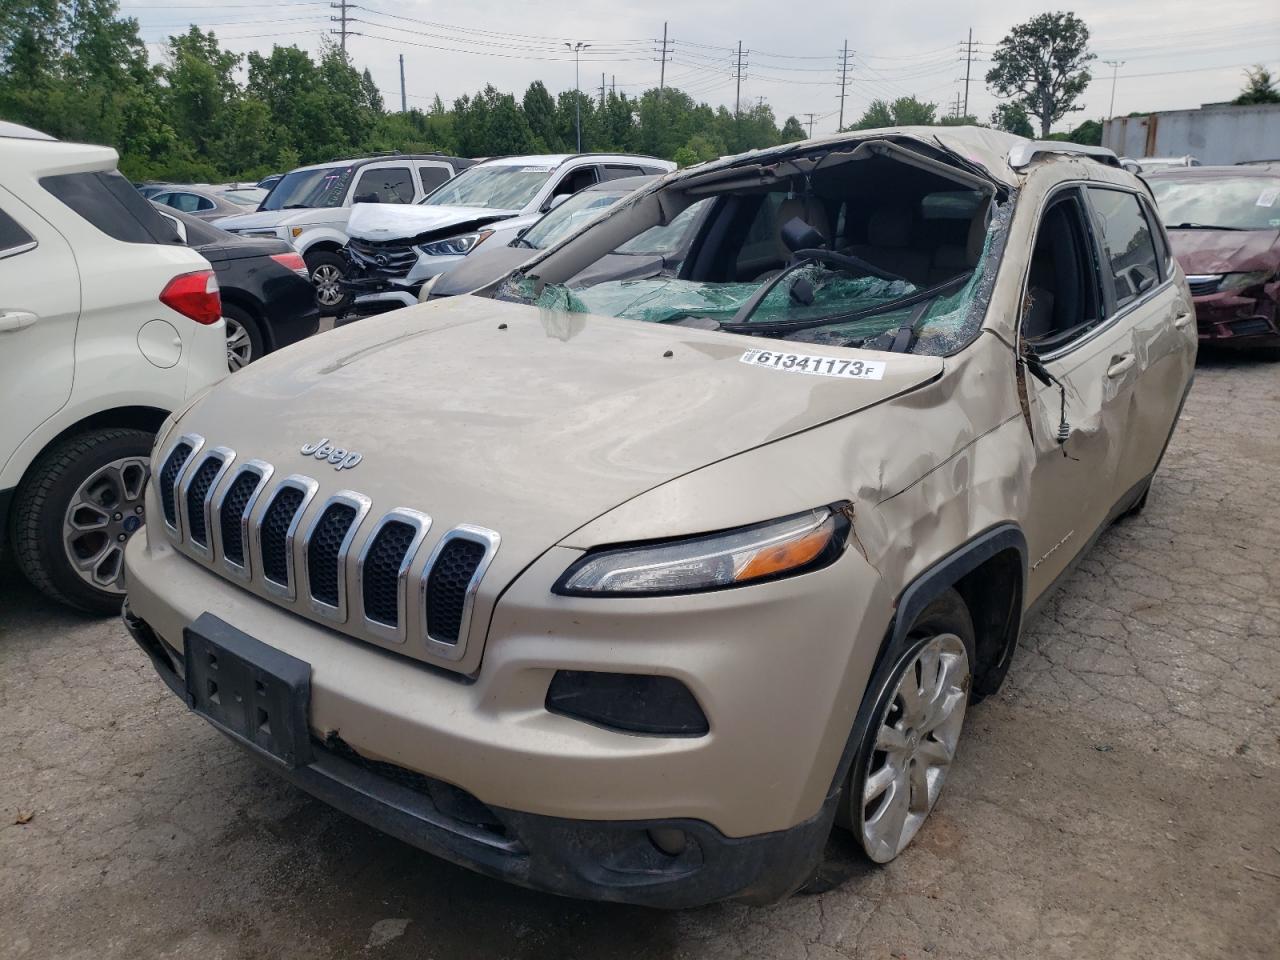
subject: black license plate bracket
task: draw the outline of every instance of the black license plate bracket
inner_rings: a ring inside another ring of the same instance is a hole
[[[303,767],[313,759],[308,724],[311,665],[262,642],[206,611],[184,630],[185,679],[188,707],[223,731],[291,768]]]

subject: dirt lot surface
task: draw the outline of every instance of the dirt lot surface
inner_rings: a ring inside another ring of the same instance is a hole
[[[533,958],[1046,958],[1280,958],[1280,645],[1280,365],[1207,357],[1145,514],[1111,530],[1025,634],[1006,689],[971,712],[959,758],[939,808],[912,848],[888,869],[854,868],[855,876],[835,891],[758,910],[729,904],[675,914],[574,902],[511,888],[420,854],[282,785],[181,706],[116,621],[90,621],[54,608],[4,570],[0,605],[0,958],[298,957]]]

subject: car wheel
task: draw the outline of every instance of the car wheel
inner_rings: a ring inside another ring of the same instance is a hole
[[[149,456],[154,437],[148,432],[132,429],[104,429],[69,438],[51,449],[34,464],[15,498],[12,529],[12,545],[20,568],[34,586],[52,598],[94,614],[118,613],[123,597],[123,550],[129,538],[142,526],[145,518],[143,496],[149,473]]]
[[[258,321],[248,312],[236,306],[223,304],[223,313],[226,329],[228,369],[233,372],[247,365],[265,353],[264,340]]]
[[[324,315],[342,315],[350,305],[351,297],[342,287],[341,282],[345,278],[346,265],[342,257],[335,253],[325,252],[317,252],[306,256],[305,261],[316,290],[317,304]]]
[[[898,648],[885,657],[867,694],[874,697],[865,713],[865,731],[842,798],[841,821],[850,825],[867,858],[884,864],[896,858],[914,838],[936,804],[954,757],[970,696],[975,635],[968,609],[955,590],[949,590],[921,612]]]

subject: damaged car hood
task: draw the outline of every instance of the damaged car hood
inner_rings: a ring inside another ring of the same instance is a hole
[[[342,489],[369,496],[375,516],[399,506],[422,512],[433,518],[428,544],[457,524],[476,524],[499,532],[503,541],[491,575],[509,578],[573,531],[632,497],[698,468],[855,412],[936,379],[945,367],[940,358],[783,344],[748,337],[579,314],[567,314],[464,296],[401,310],[301,342],[224,380],[182,418],[171,436],[190,433],[235,450],[238,460],[260,459],[274,465],[277,477],[300,473],[318,481],[317,504]],[[746,350],[793,347],[806,353],[882,365],[878,380],[799,373],[742,361]],[[357,464],[340,470],[301,451],[304,445],[321,442],[361,455]]]
[[[414,238],[447,230],[451,233],[512,217],[518,214],[520,210],[498,210],[489,208],[445,205],[427,205],[381,204],[361,203],[353,206],[347,230],[349,236],[370,241],[382,241]]]
[[[1280,230],[1239,230],[1183,229],[1168,229],[1171,247],[1185,274],[1200,275],[1275,269],[1280,262]]]

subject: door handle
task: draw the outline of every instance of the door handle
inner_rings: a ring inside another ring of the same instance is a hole
[[[1191,322],[1192,316],[1188,311],[1177,315],[1174,321],[1175,328],[1180,329],[1185,329]]]
[[[1110,378],[1117,378],[1123,375],[1135,365],[1136,361],[1135,355],[1131,353],[1127,353],[1122,355],[1114,356],[1107,370],[1107,376]]]
[[[8,312],[0,312],[0,333],[16,331],[32,325],[37,322],[38,316],[34,313],[26,311],[10,311]]]

